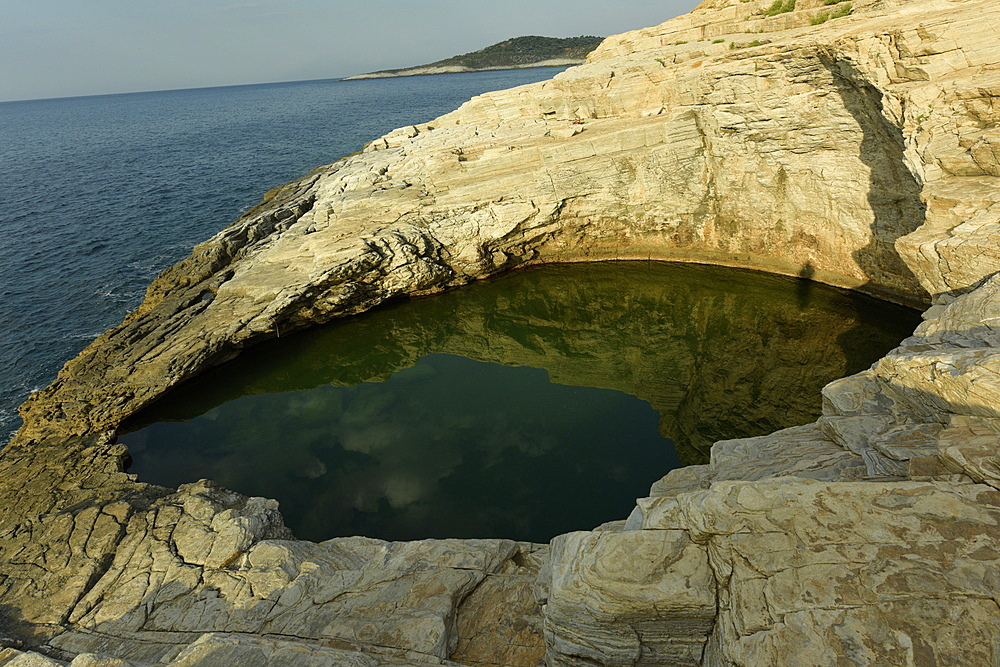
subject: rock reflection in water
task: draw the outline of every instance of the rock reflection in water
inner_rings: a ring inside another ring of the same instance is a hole
[[[125,429],[152,424],[121,437],[131,450],[140,479],[171,486],[207,476],[244,493],[278,498],[289,525],[300,538],[321,539],[354,533],[397,540],[430,537],[504,537],[544,541],[556,534],[624,516],[650,483],[676,465],[705,462],[712,441],[756,435],[812,420],[819,414],[819,389],[830,380],[867,367],[911,332],[919,319],[915,312],[814,284],[805,303],[795,280],[723,268],[636,262],[538,267],[434,297],[404,302],[368,314],[265,344],[181,387],[133,420]]]

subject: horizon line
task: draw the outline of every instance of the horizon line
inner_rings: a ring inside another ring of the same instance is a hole
[[[345,75],[312,79],[291,80],[283,81],[270,81],[247,83],[212,85],[157,89],[127,91],[104,93],[92,93],[77,95],[70,95],[4,100],[0,100],[0,104],[77,99],[99,97],[131,95],[153,93],[178,92],[224,88],[248,87],[252,86],[303,83],[329,81],[344,81]]]
[[[322,78],[233,84],[214,85],[159,89],[129,91],[106,93],[91,93],[79,95],[58,96],[5,100],[0,100],[0,105],[46,101],[80,99],[102,97],[134,95],[154,93],[183,92],[187,91],[245,87],[334,81],[352,83],[357,83],[357,81],[347,81],[349,77],[359,75],[347,75]],[[373,77],[364,81],[381,80],[392,78],[413,78],[423,76],[436,76],[459,75],[495,71],[507,71],[529,69],[557,69],[565,66],[553,65],[535,68],[514,67],[498,69],[474,70],[467,72],[455,72],[397,76],[398,77]],[[393,70],[378,70],[377,73]]]

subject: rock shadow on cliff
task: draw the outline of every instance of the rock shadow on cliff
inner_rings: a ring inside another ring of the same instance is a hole
[[[922,185],[904,163],[905,144],[901,128],[887,115],[883,93],[848,61],[831,53],[820,54],[820,61],[830,72],[835,90],[864,134],[858,152],[861,162],[869,168],[869,188],[867,198],[874,217],[871,227],[871,241],[851,254],[869,281],[858,289],[876,295],[883,295],[895,301],[905,301],[912,306],[925,305],[929,298],[916,277],[895,248],[896,240],[914,231],[925,223],[926,207],[921,198]]]

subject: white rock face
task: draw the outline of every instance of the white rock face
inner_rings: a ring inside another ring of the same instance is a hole
[[[766,17],[769,0],[705,3],[690,14],[654,27],[610,38],[584,64],[543,83],[483,95],[427,125],[402,128],[371,143],[366,150],[267,194],[266,201],[156,279],[140,309],[94,343],[22,407],[25,425],[0,459],[0,647],[0,664],[257,664],[436,664],[533,665],[543,658],[550,664],[861,665],[1000,664],[999,582],[1000,286],[1000,4],[987,0],[856,0],[848,17],[818,0],[800,0],[791,12]],[[930,307],[916,333],[869,370],[826,386],[821,420],[767,436],[715,444],[711,464],[674,471],[658,482],[626,521],[558,537],[549,548],[500,540],[448,540],[393,544],[357,537],[314,544],[291,541],[273,501],[241,497],[204,481],[173,491],[140,484],[121,472],[128,452],[112,441],[121,421],[180,382],[262,339],[372,307],[395,295],[436,292],[528,263],[648,257],[741,266],[806,277]]]
[[[1000,576],[998,542],[1000,535],[1000,497],[995,489],[978,484],[835,482],[782,478],[753,482],[716,482],[709,490],[642,502],[642,532],[684,529],[693,541],[705,546],[719,589],[719,613],[703,664],[833,664],[846,658],[852,664],[993,664],[998,640],[997,609],[992,592]]]
[[[572,533],[556,537],[552,543],[551,562],[546,580],[545,635],[549,650],[549,664],[698,664],[706,640],[714,626],[716,611],[715,584],[706,551],[692,542],[687,532],[680,530],[644,530],[621,532]]]

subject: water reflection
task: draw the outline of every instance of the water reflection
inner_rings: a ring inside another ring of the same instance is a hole
[[[261,346],[177,389],[125,428],[152,425],[125,436],[141,479],[172,486],[206,476],[245,493],[279,498],[288,523],[298,536],[317,540],[350,533],[397,539],[437,536],[498,536],[545,541],[554,535],[623,516],[648,484],[678,464],[703,462],[714,440],[760,434],[815,418],[819,410],[819,388],[830,380],[866,367],[911,332],[919,317],[912,311],[812,284],[806,301],[796,280],[714,267],[625,262],[536,268],[442,295],[408,302]]]

